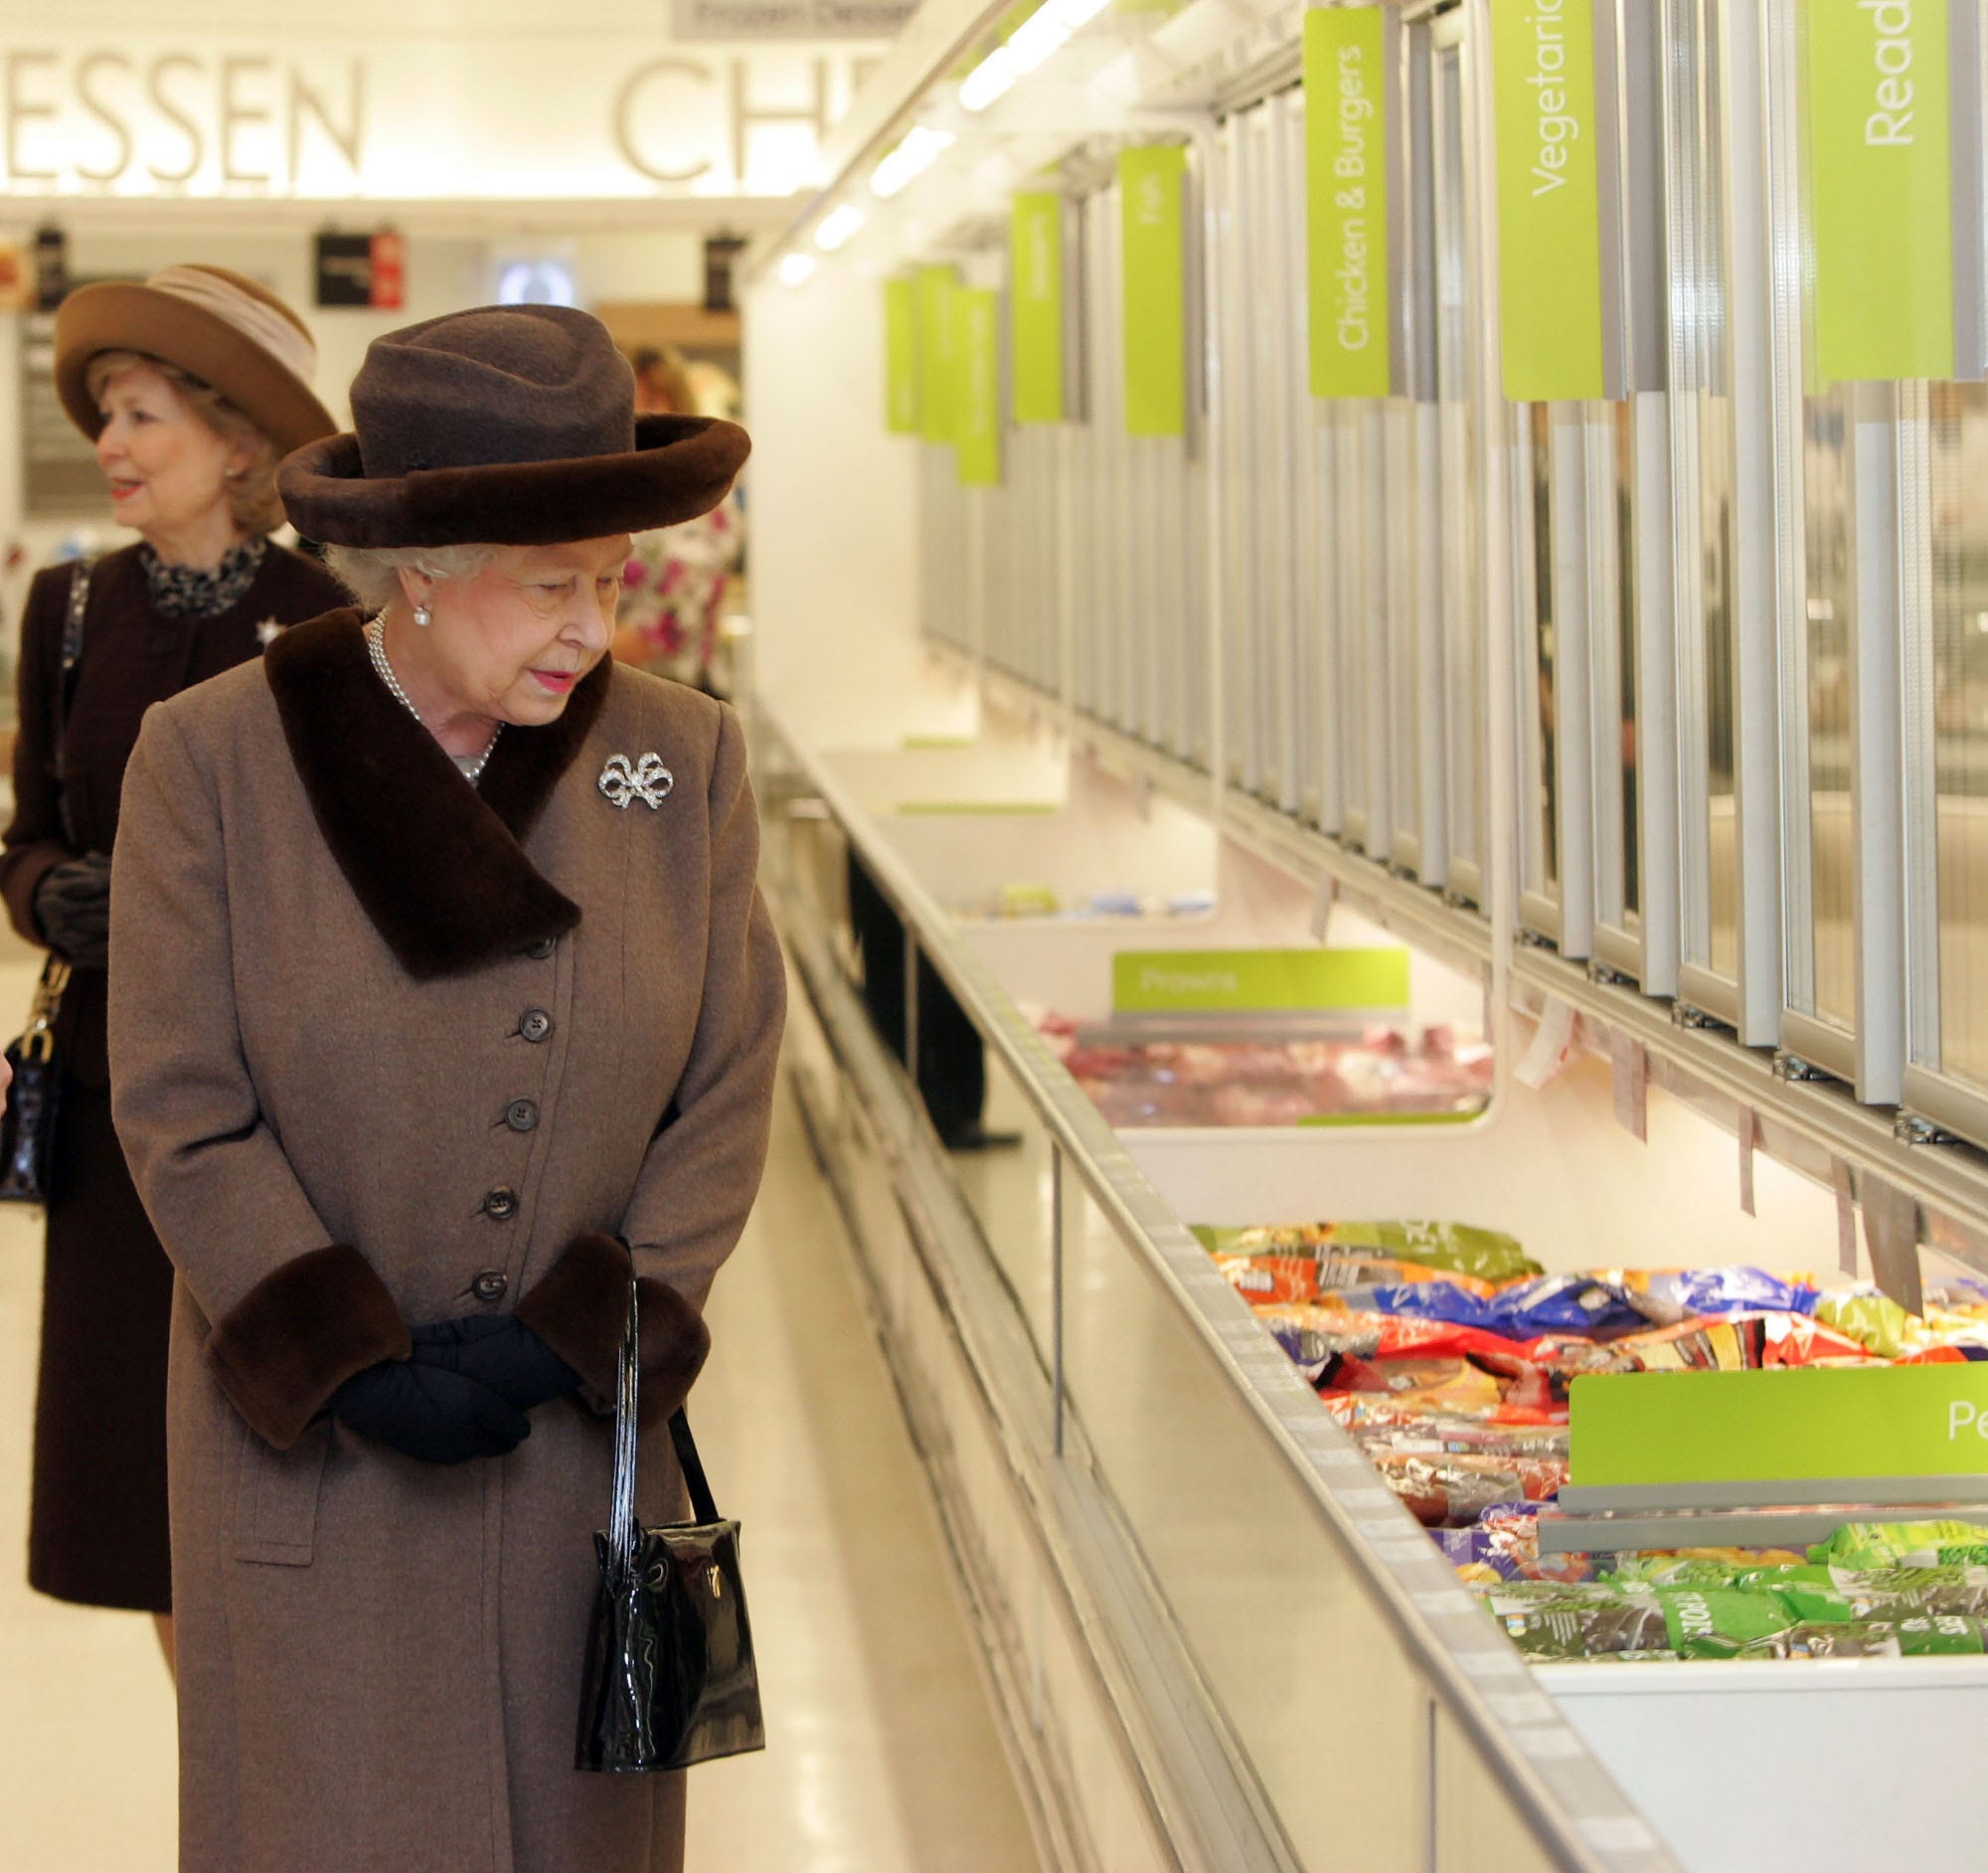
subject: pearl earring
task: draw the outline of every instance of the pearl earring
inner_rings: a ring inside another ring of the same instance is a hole
[[[413,610],[413,621],[419,628],[428,628],[432,621],[432,614],[429,608],[423,605],[415,605]]]

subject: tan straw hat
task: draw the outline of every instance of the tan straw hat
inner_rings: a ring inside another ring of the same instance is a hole
[[[55,381],[65,411],[93,441],[103,421],[87,388],[89,360],[107,351],[128,350],[163,360],[212,387],[268,435],[280,455],[333,431],[338,426],[309,387],[316,361],[315,344],[300,318],[280,299],[258,283],[228,268],[186,263],[161,269],[144,282],[106,281],[80,287],[63,301],[57,313]]]

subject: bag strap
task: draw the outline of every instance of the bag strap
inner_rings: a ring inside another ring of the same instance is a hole
[[[94,561],[85,557],[73,563],[61,648],[61,661],[55,700],[51,766],[60,780],[77,669],[82,655]],[[72,845],[76,842],[66,792],[60,804],[65,832]]]
[[[639,1385],[639,1312],[636,1282],[629,1281],[626,1321],[617,1374],[613,1478],[608,1535],[610,1554],[625,1566],[632,1566],[637,1532],[635,1497]],[[720,1519],[684,1411],[680,1409],[670,1417],[669,1429],[697,1520],[707,1525]]]

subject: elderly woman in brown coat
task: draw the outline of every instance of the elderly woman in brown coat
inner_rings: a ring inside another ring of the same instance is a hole
[[[29,1554],[31,1584],[63,1600],[154,1613],[171,1656],[165,1400],[172,1272],[137,1198],[112,1128],[104,1032],[109,874],[123,771],[148,706],[256,655],[276,627],[315,616],[341,600],[339,585],[315,563],[266,541],[282,518],[274,483],[278,457],[336,426],[310,388],[315,346],[295,313],[255,282],[221,268],[179,264],[142,282],[102,282],[73,292],[57,313],[55,377],[67,414],[94,442],[115,518],[140,538],[89,566],[58,565],[36,575],[22,623],[14,816],[0,844],[0,891],[16,931],[73,965],[55,1031],[62,1080],[48,1215]],[[81,655],[65,667],[73,611],[81,628]]]
[[[556,307],[458,313],[376,341],[353,388],[356,433],[307,447],[285,465],[281,486],[299,529],[347,549],[340,563],[377,615],[338,611],[285,634],[262,660],[152,710],[129,770],[113,887],[111,1050],[117,1127],[177,1274],[169,1421],[182,1737],[181,1864],[200,1873],[340,1873],[370,1867],[472,1873],[657,1873],[681,1865],[681,1778],[587,1776],[573,1768],[582,1654],[610,1486],[610,1395],[631,1275],[640,1281],[644,1421],[680,1402],[705,1355],[702,1300],[748,1214],[762,1167],[784,993],[780,958],[755,883],[756,823],[739,721],[723,706],[605,658],[629,532],[706,512],[730,487],[746,444],[729,424],[633,416],[631,375],[594,319]],[[679,1485],[662,1438],[644,1440],[644,1515],[673,1512]]]

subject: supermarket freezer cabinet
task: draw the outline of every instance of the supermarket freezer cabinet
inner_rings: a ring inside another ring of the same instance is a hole
[[[962,858],[926,821],[873,818],[840,768],[877,792],[876,757],[814,755],[783,741],[776,716],[764,747],[774,890],[816,1008],[849,1005],[832,885],[847,844],[859,849],[989,1047],[992,1120],[1022,1134],[1015,1151],[948,1160],[919,1120],[901,1076],[836,1074],[834,1099],[898,1137],[890,1176],[922,1258],[913,1286],[962,1299],[958,1271],[973,1271],[976,1333],[998,1317],[1015,1344],[1013,1378],[1038,1411],[1036,1447],[1010,1426],[997,1446],[1047,1543],[1066,1512],[1113,1531],[1110,1583],[1140,1585],[1115,1616],[1169,1635],[1164,1662],[1123,1694],[1198,1712],[1196,1753],[1223,1757],[1273,1864],[1330,1866],[1357,1842],[1362,1865],[1502,1864],[1489,1841],[1507,1839],[1513,1865],[1611,1864],[1607,1843],[1632,1844],[1626,1864],[1750,1868],[1792,1852],[1823,1868],[1882,1862],[1907,1812],[1920,1850],[1962,1862],[1988,1811],[1956,1788],[1938,1740],[1988,1696],[1988,1668],[1978,1659],[1528,1665],[1444,1568],[1427,1569],[1435,1547],[1313,1398],[1283,1352],[1244,1315],[1186,1222],[1426,1212],[1434,1189],[1467,1221],[1512,1231],[1551,1269],[1636,1260],[1707,1265],[1743,1257],[1786,1269],[1832,1227],[1827,1198],[1763,1163],[1752,1224],[1715,1184],[1724,1153],[1700,1118],[1654,1097],[1647,1143],[1637,1144],[1609,1116],[1607,1068],[1577,1065],[1537,1095],[1517,1091],[1495,1123],[1434,1137],[1406,1126],[1329,1137],[1282,1128],[1111,1130],[1048,1052],[1020,1005],[1072,1000],[1119,936],[1086,921],[961,920],[939,902],[960,892]],[[1224,871],[1263,940],[1303,910],[1304,892]],[[1123,1706],[1113,1721],[1163,1814],[1190,1796]],[[1515,1796],[1507,1748],[1536,1770],[1554,1753],[1579,1787],[1571,1798],[1549,1777],[1542,1810]],[[1900,1792],[1850,1815],[1830,1797],[1855,1761],[1865,1784]],[[949,1192],[958,1235],[938,1242],[931,1194],[906,1199],[905,1179]],[[1590,1803],[1612,1786],[1630,1795],[1605,1825]],[[1489,1698],[1477,1713],[1449,1702],[1456,1678]],[[1246,934],[1232,908],[1203,938]],[[934,1421],[921,1435],[942,1449],[955,1439]],[[1491,1811],[1488,1835],[1458,1822]],[[1070,1495],[1075,1464],[1089,1500]]]
[[[793,745],[765,714],[759,756],[770,885],[817,1032],[839,1036],[797,1067],[827,1156],[867,1139],[858,1157],[882,1163],[896,1200],[844,1198],[888,1343],[908,1307],[947,1308],[952,1345],[971,1368],[936,1409],[937,1379],[906,1385],[967,1567],[1002,1548],[1037,1570],[1002,1603],[1025,1609],[1039,1590],[1101,1656],[1043,1674],[1027,1618],[982,1623],[996,1681],[1077,1698],[1114,1737],[1107,1754],[1166,1830],[1150,1864],[1208,1868],[1367,1866],[1655,1869],[1675,1864],[1451,1577],[1423,1533],[1386,1492],[1062,1070],[983,960],[823,760]],[[846,968],[837,881],[852,843],[985,1038],[990,1061],[990,1119],[1022,1133],[1014,1151],[948,1161],[863,1020]],[[1046,1753],[1030,1763],[1044,1808],[1082,1822],[1083,1765]],[[1073,1717],[1023,1700],[1007,1714],[1045,1749]],[[968,1433],[949,1414],[994,1415],[992,1467],[962,1462]],[[1048,1561],[1016,1556],[1015,1504]],[[965,1494],[993,1490],[984,1530]],[[993,946],[1019,932],[991,925]]]

